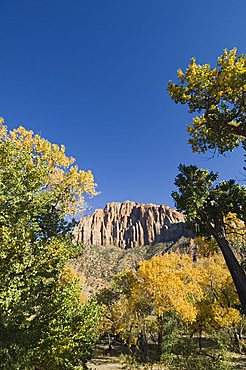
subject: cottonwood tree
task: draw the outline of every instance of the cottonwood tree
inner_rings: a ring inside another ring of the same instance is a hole
[[[243,343],[243,335],[242,331],[243,327],[243,317],[238,308],[238,296],[235,290],[235,287],[229,271],[225,263],[221,254],[217,253],[207,258],[200,258],[196,263],[196,268],[197,272],[196,276],[204,293],[203,298],[196,303],[197,313],[195,321],[191,324],[191,336],[198,332],[199,336],[199,345],[201,350],[202,344],[202,332],[213,336],[215,333],[219,333],[221,329],[226,332],[230,339],[229,338],[228,344],[235,349],[241,351]]]
[[[96,326],[98,319],[98,307],[92,303],[86,303],[81,294],[81,282],[76,273],[68,274],[68,260],[76,256],[75,246],[72,245],[70,236],[71,224],[66,216],[84,208],[84,194],[96,195],[93,173],[80,170],[74,164],[74,159],[66,156],[64,146],[60,147],[29,131],[22,127],[9,131],[2,121],[0,127],[0,284],[0,368],[9,369],[69,369],[83,367],[89,355],[96,336]]]
[[[115,276],[112,289],[103,291],[98,295],[98,299],[102,302],[107,305],[106,314],[103,320],[103,330],[115,334],[119,334],[126,343],[130,346],[135,345],[139,345],[138,341],[141,337],[141,346],[142,351],[146,351],[148,346],[148,338],[152,335],[157,335],[157,339],[159,350],[161,350],[165,317],[166,314],[176,314],[185,322],[190,323],[195,320],[197,312],[195,305],[196,300],[202,299],[203,294],[202,290],[194,277],[196,271],[191,258],[187,255],[180,256],[173,253],[158,257],[154,257],[148,261],[141,261],[138,270],[134,272],[127,270]]]
[[[224,181],[214,186],[214,181],[218,178],[218,174],[206,170],[200,169],[193,165],[188,166],[180,165],[178,170],[180,171],[175,180],[175,184],[178,188],[178,191],[172,193],[177,209],[184,212],[189,222],[195,227],[195,231],[200,235],[214,238],[222,252],[238,293],[243,312],[246,313],[246,277],[242,267],[236,258],[229,244],[225,219],[230,213],[234,213],[241,220],[245,223],[246,219],[246,187],[236,184],[234,180]]]
[[[237,54],[237,48],[230,51],[226,50],[218,60],[216,67],[212,69],[209,64],[199,65],[194,57],[185,72],[178,70],[178,83],[169,82],[168,90],[172,99],[177,103],[188,104],[190,113],[200,113],[193,120],[192,124],[187,126],[190,137],[189,141],[194,152],[204,153],[208,150],[215,150],[221,154],[227,151],[231,151],[240,145],[246,146],[246,122],[245,118],[246,96],[246,60],[245,55]],[[246,286],[245,275],[230,247],[226,233],[225,217],[231,212],[235,213],[238,218],[245,222],[245,210],[246,198],[245,187],[237,185],[233,180],[223,182],[216,186],[212,186],[218,175],[204,170],[200,170],[195,166],[189,166],[179,165],[180,174],[176,177],[175,184],[179,187],[179,192],[174,192],[173,196],[179,209],[185,212],[192,224],[197,226],[201,235],[213,236],[222,251],[236,287],[244,312],[246,312]]]
[[[208,150],[216,150],[220,153],[231,151],[242,143],[245,147],[246,139],[246,58],[244,54],[238,54],[236,48],[230,51],[226,50],[218,59],[216,67],[212,69],[209,64],[200,65],[196,63],[196,59],[192,57],[191,62],[184,73],[180,68],[178,72],[179,83],[174,83],[169,80],[168,89],[171,98],[177,103],[188,104],[190,113],[198,112],[199,115],[193,118],[193,123],[187,126],[187,130],[190,135],[189,143],[191,144],[193,151],[202,153]]]
[[[232,279],[222,257],[217,254],[210,258],[201,258],[196,264],[188,254],[179,255],[175,253],[171,253],[160,256],[156,256],[146,261],[141,261],[137,271],[131,271],[127,270],[115,276],[111,289],[106,289],[98,294],[99,301],[104,303],[105,314],[102,321],[102,333],[118,334],[129,347],[136,347],[144,359],[147,355],[150,339],[157,343],[157,352],[160,357],[165,351],[169,352],[175,343],[180,342],[183,335],[206,332],[211,333],[214,329],[218,330],[222,328],[230,329],[239,324],[242,318],[238,309],[238,297],[235,291]]]

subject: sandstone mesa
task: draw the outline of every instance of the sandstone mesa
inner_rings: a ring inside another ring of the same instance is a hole
[[[85,245],[107,246],[112,245],[117,246],[124,249],[164,242],[175,241],[183,236],[190,236],[190,232],[185,229],[185,216],[176,210],[164,205],[146,204],[136,203],[132,201],[126,201],[122,203],[118,202],[107,203],[104,209],[97,209],[92,215],[82,217],[78,225],[74,231],[75,240],[81,242]]]

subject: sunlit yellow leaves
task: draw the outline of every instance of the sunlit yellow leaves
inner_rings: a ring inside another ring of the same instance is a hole
[[[175,254],[170,254],[160,257],[154,257],[149,261],[145,261],[141,262],[139,270],[139,279],[143,281],[142,285],[142,289],[146,289],[151,294],[156,313],[159,316],[166,312],[173,311],[177,312],[184,320],[192,322],[196,316],[196,308],[193,302],[202,298],[203,293],[193,276],[195,271],[191,260],[189,256],[179,256]]]
[[[84,279],[81,274],[77,271],[75,269],[73,265],[71,264],[66,264],[63,268],[61,275],[61,282],[62,282],[66,283],[71,281],[75,279],[79,279],[79,280],[82,286],[83,282],[84,284]]]
[[[246,226],[244,222],[245,221],[240,220],[234,213],[229,213],[225,218],[224,223],[225,221],[227,235],[230,242],[238,242],[246,245]]]
[[[182,70],[180,69],[178,69],[177,74],[178,74],[178,78],[181,79],[184,77],[184,74]]]
[[[116,277],[116,298],[108,307],[104,307],[105,311],[101,329],[103,333],[108,332],[120,335],[123,340],[131,346],[136,344],[139,333],[148,332],[158,327],[159,320],[169,314],[177,315],[182,320],[193,330],[206,330],[224,328],[228,328],[238,324],[242,318],[238,309],[234,308],[239,304],[233,281],[221,255],[215,254],[211,257],[199,259],[195,264],[188,255],[179,255],[171,253],[162,256],[154,257],[150,260],[141,262],[138,271],[134,272],[127,270]]]
[[[187,130],[190,135],[189,143],[191,145],[194,152],[204,152],[210,149],[218,149],[220,153],[230,150],[238,146],[246,136],[246,132],[244,123],[245,107],[244,99],[246,79],[246,60],[245,55],[238,55],[236,47],[230,51],[225,50],[223,54],[218,60],[216,67],[212,69],[209,64],[200,65],[196,63],[196,59],[192,58],[190,64],[184,73],[180,68],[177,73],[179,82],[175,83],[169,80],[168,89],[171,98],[177,103],[188,104],[191,113],[196,112],[202,114],[193,120],[192,124],[187,126]]]
[[[227,327],[238,324],[241,319],[240,311],[234,307],[239,303],[237,294],[229,271],[221,255],[215,255],[209,258],[204,258],[198,261],[197,268],[200,272],[201,279],[200,280],[200,284],[204,292],[204,298],[199,302],[197,302],[198,315],[197,316],[195,325],[205,328],[218,328]]]
[[[216,242],[213,238],[208,238],[210,239],[203,237],[196,237],[194,241],[195,244],[197,245],[198,249],[199,256],[206,257],[212,256],[218,252],[218,246]]]
[[[52,144],[47,140],[38,135],[34,135],[33,131],[28,131],[22,126],[8,132],[2,121],[0,123],[0,148],[8,154],[0,156],[1,165],[6,167],[9,164],[5,161],[14,162],[16,167],[21,167],[22,175],[29,179],[28,182],[40,183],[40,191],[47,191],[52,194],[57,207],[65,213],[72,213],[84,211],[85,204],[84,199],[84,194],[88,194],[89,196],[93,196],[97,194],[95,189],[96,185],[91,171],[78,170],[78,166],[74,165],[74,158],[66,156],[64,145]]]
[[[79,300],[81,304],[85,304],[88,300],[82,289],[85,283],[85,277],[80,273],[82,272],[77,271],[72,264],[67,263],[63,268],[61,273],[61,277],[59,283],[60,286],[65,286],[69,284],[74,283],[78,285],[81,289],[80,295],[79,296]]]
[[[222,328],[227,327],[227,328],[238,324],[242,319],[240,312],[236,309],[229,307],[224,308],[220,306],[219,302],[216,302],[216,303],[212,305],[212,311],[214,320],[218,327]]]
[[[4,127],[4,120],[1,116],[0,118],[0,139],[4,138],[5,137],[7,133],[7,129],[5,125]]]
[[[232,284],[232,279],[229,271],[227,267],[224,262],[222,255],[215,255],[208,258],[203,258],[199,260],[196,265],[196,268],[200,273],[201,278],[200,283],[203,289],[207,290],[213,288],[219,289],[224,286],[225,288],[227,284]],[[233,296],[234,302],[237,296],[237,295],[232,292]]]

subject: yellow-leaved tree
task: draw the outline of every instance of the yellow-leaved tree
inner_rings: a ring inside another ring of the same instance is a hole
[[[105,303],[105,316],[102,323],[102,331],[115,335],[119,335],[128,345],[137,347],[144,358],[148,355],[149,340],[156,342],[160,357],[168,335],[179,327],[179,334],[188,334],[192,336],[197,332],[200,337],[200,346],[202,332],[211,333],[215,330],[224,329],[236,329],[242,320],[238,307],[239,301],[229,272],[221,256],[216,254],[208,258],[202,258],[195,264],[188,255],[180,255],[172,253],[161,256],[155,256],[150,260],[141,262],[138,270],[134,272],[128,270],[116,276],[110,295],[108,290],[100,293],[98,298]],[[180,333],[183,324],[185,330]]]
[[[218,59],[216,67],[213,68],[208,64],[199,65],[193,57],[186,71],[178,70],[178,83],[169,82],[168,86],[168,90],[171,97],[176,103],[187,104],[191,113],[198,112],[198,114],[193,120],[192,124],[187,126],[187,130],[190,135],[189,143],[190,143],[194,152],[204,152],[208,150],[217,150],[221,153],[232,150],[244,142],[245,146],[246,132],[245,117],[246,81],[246,59],[244,54],[238,54],[236,48],[229,50],[226,49]]]

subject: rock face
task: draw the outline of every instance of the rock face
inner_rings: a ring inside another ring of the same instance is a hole
[[[81,242],[85,245],[92,245],[105,246],[114,245],[123,249],[153,244],[161,242],[175,241],[182,236],[188,236],[189,233],[185,230],[185,220],[183,215],[175,210],[165,205],[141,204],[130,201],[121,203],[115,202],[106,204],[105,208],[96,210],[92,215],[83,217],[74,231],[74,235],[76,240]]]

